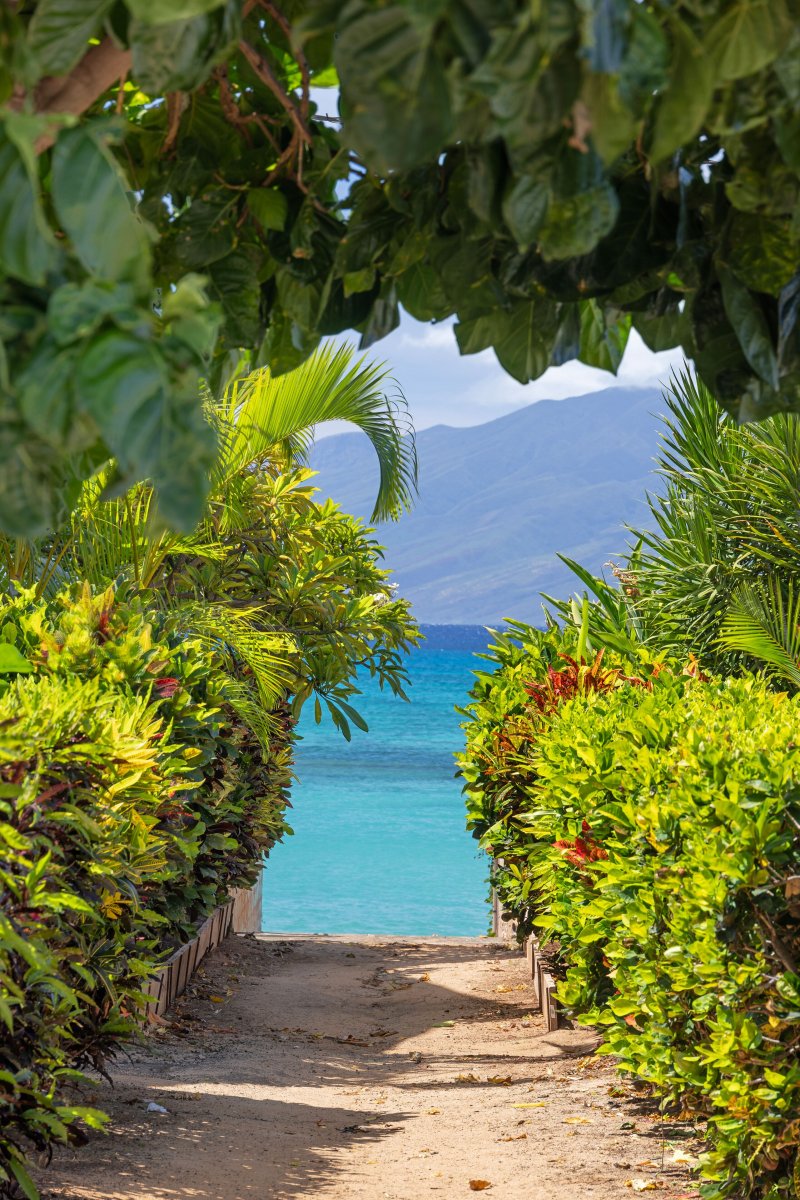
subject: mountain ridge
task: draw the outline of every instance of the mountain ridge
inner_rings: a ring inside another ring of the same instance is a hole
[[[402,593],[413,601],[418,620],[429,623],[497,624],[505,615],[538,623],[541,618],[539,591],[563,595],[574,590],[578,582],[556,556],[559,551],[600,574],[605,562],[626,549],[625,523],[639,524],[645,516],[644,495],[657,486],[652,471],[663,402],[659,389],[618,388],[558,401],[541,400],[478,426],[457,427],[438,424],[416,434],[420,468],[420,495],[414,510],[395,523],[382,523],[376,531]],[[319,473],[315,484],[351,514],[368,519],[377,490],[378,468],[373,449],[360,431],[321,438],[313,448],[311,464]]]

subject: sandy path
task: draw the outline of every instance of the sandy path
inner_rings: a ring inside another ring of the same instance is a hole
[[[648,1107],[622,1089],[607,1063],[587,1056],[596,1039],[585,1029],[547,1034],[533,1008],[523,957],[488,940],[444,941],[233,938],[212,958],[170,1021],[114,1070],[115,1090],[101,1084],[95,1100],[113,1114],[110,1137],[96,1136],[79,1152],[61,1151],[42,1178],[46,1196],[66,1200],[283,1200],[302,1197],[412,1200],[437,1194],[445,1198],[472,1195],[470,1181],[487,1181],[498,1200],[534,1200],[626,1197],[649,1183],[665,1197],[696,1195],[685,1167],[672,1160],[692,1149],[683,1126],[664,1127]],[[152,1101],[169,1110],[166,1114],[146,1111]]]

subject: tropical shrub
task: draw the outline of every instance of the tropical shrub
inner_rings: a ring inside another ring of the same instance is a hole
[[[158,960],[159,914],[147,911],[143,881],[169,877],[169,832],[161,824],[173,807],[175,787],[190,789],[182,748],[172,744],[156,703],[94,680],[44,674],[18,674],[6,687],[0,702],[0,820],[2,900],[0,907],[0,1011],[6,1027],[0,1046],[0,1182],[14,1178],[28,1195],[34,1194],[24,1166],[25,1150],[80,1137],[75,1121],[99,1122],[102,1117],[61,1099],[59,1086],[86,1064],[100,1069],[119,1038],[128,1034],[142,986]]]
[[[7,1032],[0,1055],[0,1191],[4,1174],[30,1191],[24,1160],[25,1148],[45,1149],[51,1141],[80,1138],[80,1121],[99,1122],[102,1115],[63,1101],[60,1087],[85,1065],[98,1069],[131,1032],[145,982],[174,943],[185,940],[233,887],[253,883],[264,851],[283,833],[291,760],[291,720],[285,712],[271,721],[272,744],[265,748],[242,721],[227,695],[231,685],[222,650],[175,633],[168,618],[116,603],[111,589],[96,596],[85,586],[43,605],[30,592],[0,601],[0,869],[3,885],[0,913],[0,1015]]]
[[[663,394],[666,408],[657,463],[660,486],[650,497],[648,526],[631,531],[637,544],[623,566],[624,597],[632,623],[656,653],[696,654],[709,670],[729,672],[753,665],[763,657],[758,646],[734,635],[749,614],[751,629],[761,623],[762,643],[770,632],[769,609],[775,612],[791,600],[800,562],[800,425],[795,413],[778,414],[758,424],[740,425],[721,414],[712,394],[687,371],[673,378]],[[772,622],[773,641],[782,642],[793,625],[783,617]]]
[[[492,854],[509,856],[500,869],[508,908],[555,946],[560,962],[559,998],[577,1019],[598,1026],[621,1068],[649,1082],[666,1103],[708,1119],[709,1153],[703,1162],[704,1196],[788,1198],[800,1194],[800,797],[800,701],[770,692],[764,681],[746,677],[721,682],[662,671],[610,686],[577,688],[543,720],[522,697],[542,695],[543,660],[499,647],[508,667],[500,673],[497,699],[511,697],[516,711],[505,727],[492,703],[490,680],[479,680],[467,727],[470,740],[462,766],[473,825]]]
[[[477,671],[468,706],[463,709],[466,749],[458,758],[459,772],[464,781],[468,827],[492,858],[492,882],[508,919],[514,919],[520,939],[532,931],[537,906],[535,883],[529,867],[530,833],[529,823],[530,789],[536,777],[531,767],[538,743],[561,702],[575,696],[612,690],[634,680],[646,686],[654,665],[609,651],[599,651],[586,663],[586,622],[582,628],[583,638],[576,627],[551,625],[543,631],[520,622],[509,621],[507,632],[497,632],[486,654],[479,656],[493,666],[491,671]]]
[[[331,501],[318,505],[305,459],[317,422],[345,418],[365,433],[374,447],[381,472],[374,518],[396,516],[410,504],[416,483],[415,438],[402,401],[384,393],[385,372],[343,348],[327,346],[292,374],[277,379],[264,369],[242,373],[218,400],[206,396],[206,417],[217,433],[218,450],[209,472],[208,496],[199,524],[187,535],[165,529],[151,484],[138,484],[116,500],[118,465],[112,464],[79,490],[70,518],[46,536],[31,542],[0,537],[0,583],[35,587],[37,594],[52,595],[65,583],[88,580],[98,590],[114,584],[118,595],[172,619],[174,630],[225,649],[230,672],[229,694],[244,720],[267,742],[270,738],[262,715],[290,694],[294,717],[313,695],[318,720],[324,708],[347,738],[351,721],[361,721],[352,704],[359,667],[402,696],[404,653],[417,637],[408,602],[394,596],[372,529],[341,512]]]
[[[70,842],[57,857],[53,831],[34,845],[21,841],[15,791],[3,810],[3,828],[20,860],[10,860],[9,912],[0,904],[12,949],[2,988],[15,1003],[5,1010],[12,1048],[2,1066],[12,1111],[0,1137],[0,1192],[14,1180],[30,1191],[24,1150],[80,1137],[80,1120],[98,1123],[102,1116],[64,1102],[61,1085],[83,1066],[101,1066],[130,1033],[143,979],[236,887],[254,883],[265,854],[285,832],[295,722],[304,703],[313,695],[318,720],[324,704],[346,737],[351,723],[365,724],[352,704],[359,666],[402,696],[404,651],[417,637],[407,602],[395,598],[371,531],[329,503],[317,505],[308,469],[270,461],[266,445],[251,436],[245,448],[233,435],[234,462],[214,493],[206,522],[190,537],[179,539],[161,529],[151,509],[152,492],[142,485],[119,501],[102,500],[99,481],[85,486],[70,524],[37,544],[4,542],[7,591],[0,601],[0,692],[12,711],[21,711],[19,692],[31,688],[30,711],[65,696],[66,746],[81,745],[90,737],[79,722],[106,722],[95,773],[76,790],[59,774],[62,743],[38,743],[39,776],[23,772],[36,809],[44,794],[53,828],[75,825],[88,844]],[[129,797],[119,780],[121,822],[104,817],[107,792],[115,796],[115,705],[149,713],[139,790]],[[22,919],[29,897],[15,876],[39,876],[58,900],[38,907],[35,929]],[[85,884],[76,860],[109,862],[106,892]],[[22,723],[9,760],[14,783],[29,725]],[[394,465],[386,449],[383,503],[391,503]],[[50,988],[43,1000],[33,965]],[[87,574],[95,583],[64,585]],[[29,1014],[23,1027],[16,1008]]]

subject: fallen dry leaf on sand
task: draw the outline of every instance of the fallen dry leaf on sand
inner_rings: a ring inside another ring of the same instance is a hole
[[[592,1122],[587,1118],[580,1116],[571,1116],[563,1119],[562,1123],[569,1124],[591,1124]]]
[[[481,1191],[489,1188],[493,1185],[489,1181],[485,1180],[476,1179],[469,1181],[469,1186],[472,1191]]]
[[[509,1086],[512,1082],[512,1076],[507,1076],[494,1075],[487,1077],[487,1083],[497,1086]]]
[[[435,1115],[440,1113],[441,1109],[433,1107],[427,1110],[427,1115]]]
[[[480,1080],[472,1073],[467,1074],[460,1074],[455,1077],[455,1082],[459,1083],[474,1084],[479,1084]]]
[[[498,1141],[503,1142],[510,1142],[527,1138],[527,1133],[524,1132],[517,1135],[512,1135],[499,1138]]]
[[[633,1191],[638,1192],[642,1192],[652,1190],[658,1190],[660,1185],[656,1182],[651,1180],[635,1179],[626,1182],[626,1186],[632,1188]]]
[[[546,1107],[546,1102],[529,1102],[527,1103],[515,1103],[511,1106],[518,1109],[528,1109]]]

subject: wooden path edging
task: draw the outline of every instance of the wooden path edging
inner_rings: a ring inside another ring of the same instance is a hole
[[[533,935],[529,935],[521,947],[525,954],[533,982],[535,1001],[542,1013],[547,1031],[552,1032],[560,1027],[560,1008],[556,996],[556,982],[549,971],[541,954],[538,939]],[[516,926],[514,922],[504,918],[500,901],[496,890],[492,888],[492,929],[495,936],[500,940],[510,945],[516,943]]]
[[[200,925],[194,938],[174,952],[143,990],[151,997],[145,1008],[145,1021],[150,1022],[162,1016],[184,991],[203,959],[231,933],[259,933],[261,929],[262,888],[260,879],[251,889],[232,889],[229,900],[218,908]]]

